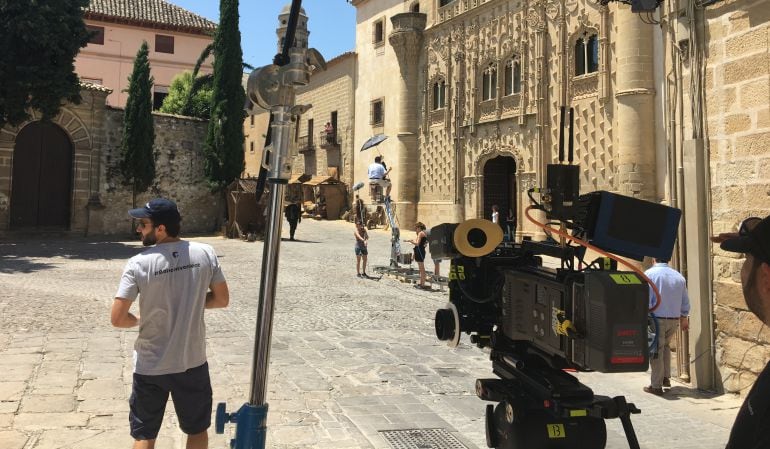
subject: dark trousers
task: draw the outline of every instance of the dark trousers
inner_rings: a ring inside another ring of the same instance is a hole
[[[289,229],[290,235],[290,239],[294,239],[295,232],[297,227],[298,220],[289,220],[288,219],[290,228]]]

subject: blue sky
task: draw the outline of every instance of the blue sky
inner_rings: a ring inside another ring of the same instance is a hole
[[[302,5],[309,19],[310,46],[319,50],[327,61],[343,53],[355,49],[355,8],[344,0],[303,0]],[[277,40],[275,32],[278,25],[278,15],[284,6],[290,5],[291,0],[240,0],[240,29],[242,37],[242,46],[245,62],[257,67],[269,64],[277,52]],[[219,14],[219,0],[166,0],[168,1],[217,22]]]

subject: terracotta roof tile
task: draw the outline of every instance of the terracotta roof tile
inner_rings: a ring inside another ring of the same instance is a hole
[[[168,29],[177,29],[201,33],[207,33],[216,29],[217,24],[203,17],[163,0],[91,0],[89,5],[86,9],[86,19],[125,22],[157,28]]]

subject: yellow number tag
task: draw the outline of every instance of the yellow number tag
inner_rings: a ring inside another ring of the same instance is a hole
[[[627,273],[625,274],[611,274],[610,276],[616,284],[622,285],[641,284],[641,280],[634,274]]]
[[[561,438],[566,438],[565,428],[563,424],[547,424],[548,435],[550,439]]]

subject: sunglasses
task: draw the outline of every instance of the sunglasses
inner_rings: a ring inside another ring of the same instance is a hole
[[[137,226],[139,229],[143,229],[146,227],[151,227],[153,226],[152,222],[144,221],[145,220],[140,220],[137,225]]]

